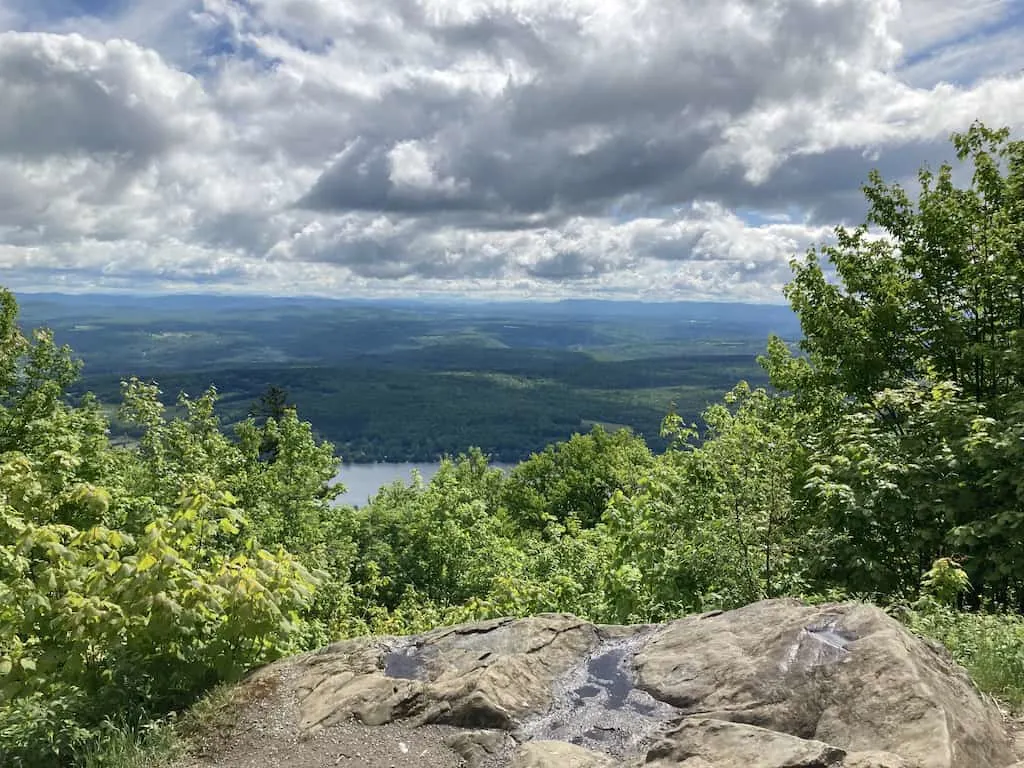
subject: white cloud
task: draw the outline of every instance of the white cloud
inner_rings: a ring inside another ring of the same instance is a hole
[[[969,35],[972,30],[996,23],[1010,14],[1015,8],[1019,8],[1019,0],[945,0],[938,2],[931,0],[902,0],[893,31],[896,37],[901,41],[908,56],[928,50],[946,41],[958,39]]]
[[[789,258],[828,235],[831,224],[861,216],[859,186],[871,166],[896,179],[952,155],[945,138],[976,118],[1024,129],[1024,76],[1014,67],[1021,0],[936,4],[922,0],[570,0],[212,0],[130,4],[114,16],[47,17],[29,0],[0,0],[0,58],[0,264],[4,282],[17,286],[129,286],[339,294],[431,291],[716,297],[779,301]]]
[[[145,159],[186,141],[201,144],[217,139],[218,121],[206,108],[205,94],[194,78],[166,66],[155,52],[118,39],[100,43],[75,35],[6,32],[0,35],[0,102],[5,106],[0,116],[0,154],[33,157],[47,157],[67,154],[104,156],[115,155]]]

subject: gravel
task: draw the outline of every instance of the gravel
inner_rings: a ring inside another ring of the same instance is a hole
[[[312,736],[300,739],[298,735],[298,701],[287,692],[291,686],[263,686],[255,695],[250,691],[236,713],[231,727],[204,734],[193,746],[191,756],[175,768],[350,768],[456,768],[465,764],[445,743],[445,738],[460,731],[452,727],[432,725],[416,727],[401,722],[369,727],[353,721],[326,728]],[[281,683],[289,671],[285,669],[278,678]]]

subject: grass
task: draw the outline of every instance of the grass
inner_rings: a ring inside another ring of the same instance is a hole
[[[224,685],[213,689],[200,699],[180,717],[170,717],[157,722],[135,724],[119,722],[107,722],[102,731],[83,753],[78,764],[85,768],[169,768],[187,756],[190,745],[197,743],[205,737],[228,729],[232,723],[234,710],[237,703],[237,689],[232,686]]]
[[[85,768],[156,768],[170,765],[185,754],[185,747],[172,725],[166,722],[140,727],[135,727],[116,724],[109,724],[100,737],[92,743],[82,757],[81,765]]]
[[[932,607],[925,610],[913,611],[905,619],[914,632],[942,643],[958,663],[965,667],[980,690],[991,695],[1000,701],[1014,714],[1024,714],[1024,616],[1002,613],[983,613],[963,612],[941,607]]]

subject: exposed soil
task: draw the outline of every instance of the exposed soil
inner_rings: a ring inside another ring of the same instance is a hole
[[[327,728],[308,738],[298,737],[298,703],[288,685],[280,685],[286,670],[279,676],[277,685],[242,683],[235,692],[230,725],[203,734],[194,742],[191,756],[174,768],[425,768],[456,768],[465,764],[444,742],[445,737],[460,731],[456,728],[434,725],[416,727],[400,722],[371,727],[353,721]]]

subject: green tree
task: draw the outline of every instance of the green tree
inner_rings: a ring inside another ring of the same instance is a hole
[[[17,306],[11,293],[0,290],[0,665],[0,764],[18,766],[66,764],[99,733],[107,717],[144,721],[185,704],[211,683],[236,677],[251,666],[298,648],[302,640],[316,581],[308,569],[280,545],[311,541],[314,512],[323,511],[328,499],[319,489],[333,474],[336,465],[330,447],[316,446],[307,427],[284,418],[282,468],[267,469],[254,455],[255,450],[222,434],[213,411],[215,392],[179,400],[186,416],[167,422],[155,385],[126,382],[123,412],[143,428],[138,447],[121,451],[108,445],[106,422],[95,400],[88,397],[75,406],[66,395],[79,367],[66,348],[56,346],[47,330],[25,335],[17,325]],[[292,527],[274,525],[271,506],[298,522]],[[251,524],[247,506],[263,517]]]
[[[937,558],[961,553],[977,599],[1021,600],[1024,571],[1018,564],[1024,520],[1019,483],[1012,468],[1020,459],[1020,449],[1013,441],[1018,432],[1024,395],[1024,142],[978,123],[951,138],[959,160],[973,170],[968,186],[957,187],[952,165],[919,172],[919,189],[915,197],[873,172],[864,190],[870,207],[865,225],[853,230],[837,228],[835,243],[817,248],[793,263],[794,278],[785,291],[803,326],[802,357],[795,357],[775,338],[764,360],[776,388],[793,394],[803,413],[795,423],[799,442],[808,452],[800,501],[816,509],[816,521],[836,532],[830,546],[820,550],[819,577],[839,573],[844,586],[878,596],[917,592],[921,573]]]
[[[794,278],[785,290],[805,332],[801,348],[808,354],[821,383],[835,385],[846,396],[868,405],[877,391],[901,386],[908,380],[948,380],[977,401],[993,401],[1016,392],[1024,381],[1024,198],[1024,141],[1010,141],[1008,129],[992,130],[977,122],[965,133],[952,135],[958,158],[974,167],[971,183],[966,189],[955,186],[953,166],[944,163],[937,172],[921,169],[916,201],[899,184],[886,184],[876,171],[864,189],[870,207],[866,224],[852,231],[839,226],[835,244],[811,250],[803,261],[793,261]]]
[[[821,532],[809,528],[793,498],[794,468],[799,454],[793,430],[793,401],[741,383],[719,403],[708,408],[702,416],[706,428],[702,435],[672,414],[665,420],[664,435],[673,438],[672,447],[640,478],[638,492],[615,494],[602,521],[611,543],[606,590],[613,600],[615,621],[645,621],[665,619],[687,611],[736,606],[761,598],[802,592],[810,540]]]
[[[368,505],[350,513],[348,528],[360,554],[353,572],[353,586],[360,598],[370,627],[389,611],[413,609],[413,603],[445,609],[461,605],[474,598],[483,600],[498,575],[518,572],[522,555],[514,545],[514,527],[498,509],[497,501],[502,481],[502,471],[488,467],[482,454],[475,452],[455,460],[445,459],[430,483],[407,486],[399,482],[381,491]]]
[[[853,409],[831,424],[830,428],[808,438],[812,459],[805,475],[804,493],[832,534],[828,548],[819,549],[817,575],[821,581],[835,580],[837,573],[843,586],[857,593],[884,599],[913,594],[918,586],[922,571],[943,552],[959,515],[977,513],[963,494],[969,492],[971,477],[960,446],[968,433],[972,408],[959,402],[952,384],[940,385],[914,385],[877,393],[872,407]],[[881,412],[898,415],[899,429],[877,415]]]
[[[742,381],[717,404],[704,411],[703,420],[707,427],[702,447],[690,455],[691,473],[704,486],[703,503],[710,508],[710,515],[727,521],[741,568],[737,583],[747,598],[755,599],[799,592],[802,566],[798,562],[799,547],[807,533],[807,521],[800,519],[792,494],[794,464],[798,459],[798,448],[793,431],[792,402],[787,398],[771,395],[764,389],[752,389]]]
[[[133,379],[124,383],[120,416],[125,422],[141,430],[137,451],[121,453],[121,476],[125,479],[124,503],[119,505],[125,526],[132,531],[148,523],[155,499],[173,498],[180,488],[211,481],[231,494],[245,512],[251,534],[258,541],[296,553],[303,565],[320,576],[314,609],[306,615],[310,643],[330,641],[349,607],[348,571],[355,550],[342,531],[346,510],[333,506],[333,500],[345,490],[342,484],[333,482],[340,463],[330,442],[316,440],[310,424],[299,419],[294,409],[287,409],[280,420],[269,419],[260,427],[250,418],[236,425],[234,437],[224,432],[216,412],[217,392],[213,386],[196,399],[182,393],[177,400],[184,415],[168,420],[158,385]],[[269,436],[276,446],[276,461],[266,462],[263,449]]]
[[[77,409],[67,403],[66,391],[79,375],[80,363],[74,360],[68,347],[55,345],[52,331],[38,328],[26,337],[17,322],[17,303],[12,293],[0,286],[0,455],[15,450],[34,458],[48,457],[56,451],[62,451],[57,455],[73,454],[82,460],[77,472],[94,479],[101,475],[106,455],[102,449],[106,446],[106,424],[94,399],[88,396]]]
[[[249,416],[253,417],[260,425],[268,419],[281,420],[289,409],[295,408],[288,401],[288,391],[278,385],[270,385],[253,405],[249,408]]]
[[[541,530],[550,522],[563,522],[571,516],[575,516],[583,527],[591,527],[599,521],[609,501],[617,491],[629,492],[637,488],[637,478],[653,463],[653,456],[643,440],[625,429],[610,433],[596,425],[589,434],[577,434],[567,441],[550,446],[516,466],[510,473],[504,486],[504,504],[518,523]]]
[[[288,394],[285,389],[276,385],[271,385],[249,409],[248,416],[253,419],[261,431],[260,452],[260,459],[268,463],[272,463],[276,461],[279,449],[278,438],[274,427],[286,418],[287,414],[295,412],[295,407],[288,402]]]

